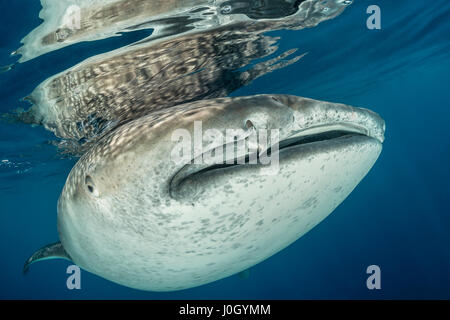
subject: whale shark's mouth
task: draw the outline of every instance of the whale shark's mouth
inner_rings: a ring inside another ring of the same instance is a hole
[[[280,141],[279,146],[279,151],[308,144],[326,141],[330,141],[335,139],[354,136],[357,135],[363,135],[365,134],[355,132],[351,132],[342,130],[332,130],[332,131],[296,137],[285,139],[287,140]]]
[[[346,139],[357,136],[363,136],[380,141],[380,139],[371,135],[367,129],[361,126],[350,123],[340,123],[342,124],[324,125],[309,128],[295,132],[285,139],[281,140],[278,144],[277,149],[279,153],[281,162],[283,153],[290,149],[296,149],[296,151],[301,152],[303,146],[314,144],[325,143],[331,144],[337,140]],[[170,192],[173,198],[177,198],[176,194],[180,187],[186,180],[216,171],[247,165],[259,166],[263,165],[259,161],[261,150],[252,154],[246,154],[240,157],[235,157],[233,161],[227,161],[222,163],[210,164],[194,164],[194,159],[191,160],[191,163],[184,166],[173,176],[169,184]],[[273,148],[268,148],[264,153],[270,157]],[[250,163],[251,156],[256,157],[257,163]]]

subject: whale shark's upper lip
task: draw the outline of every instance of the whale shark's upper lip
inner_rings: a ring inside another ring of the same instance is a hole
[[[326,137],[330,133],[334,133],[339,132],[343,135],[358,134],[367,136],[377,140],[381,143],[384,141],[384,128],[371,129],[360,124],[356,123],[346,122],[331,124],[322,125],[324,124],[308,127],[304,129],[295,131],[288,137],[280,142],[280,145],[287,142],[285,141],[293,140],[304,141],[303,144],[308,143],[314,142],[318,139],[322,141],[324,139],[320,139],[317,137]],[[334,134],[329,135],[329,139],[333,139]],[[381,125],[384,127],[384,123]]]

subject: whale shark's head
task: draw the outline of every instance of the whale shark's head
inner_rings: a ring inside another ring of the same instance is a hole
[[[258,95],[260,96],[206,100],[176,107],[168,112],[155,113],[123,125],[100,141],[80,159],[69,175],[58,204],[58,226],[62,245],[75,262],[90,271],[111,280],[131,287],[148,290],[176,290],[210,282],[243,270],[268,257],[293,242],[332,212],[348,195],[368,172],[380,154],[384,137],[384,120],[369,110],[286,95]],[[257,132],[267,132],[278,139],[252,139]],[[238,133],[231,140],[215,138],[226,135],[229,130]],[[241,140],[249,148],[236,147]],[[207,155],[216,161],[205,161]],[[264,153],[266,162],[260,163]],[[215,158],[221,149],[224,153]]]

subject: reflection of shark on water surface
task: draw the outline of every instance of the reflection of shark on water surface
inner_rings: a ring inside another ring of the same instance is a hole
[[[61,242],[41,249],[27,261],[26,269],[35,261],[52,258],[67,258],[86,270],[123,285],[144,290],[165,291],[184,289],[208,283],[242,271],[260,262],[286,247],[320,222],[342,202],[368,172],[380,154],[384,137],[384,122],[377,114],[364,109],[284,95],[260,95],[251,97],[225,98],[198,101],[155,112],[127,123],[110,132],[82,156],[71,172],[58,202],[58,229]],[[260,164],[198,166],[190,161],[179,163],[169,160],[177,142],[172,139],[174,128],[186,130],[194,135],[194,121],[201,121],[204,129],[278,130],[280,134],[278,174],[264,174],[265,166]]]

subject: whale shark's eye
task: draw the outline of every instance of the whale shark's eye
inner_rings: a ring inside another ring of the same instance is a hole
[[[90,175],[86,175],[85,180],[85,184],[87,191],[91,194],[95,196],[98,196],[98,192],[96,188],[93,180],[91,176]]]

